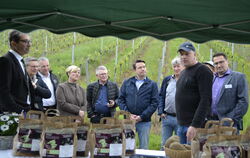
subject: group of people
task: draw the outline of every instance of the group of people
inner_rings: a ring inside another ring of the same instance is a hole
[[[230,118],[234,121],[234,125],[238,130],[238,132],[243,129],[243,117],[246,113],[248,109],[248,105],[249,101],[248,97],[248,86],[246,78],[244,74],[239,72],[233,71],[229,68],[229,62],[226,55],[223,53],[217,53],[212,56],[212,61],[203,63],[198,62],[195,47],[189,42],[185,42],[179,46],[178,50],[180,57],[173,59],[172,64],[174,74],[166,77],[162,83],[159,95],[160,100],[158,110],[158,114],[160,115],[162,122],[162,140],[161,145],[163,146],[168,138],[174,133],[180,137],[180,142],[183,144],[190,144],[190,141],[195,137],[197,128],[203,128],[207,120],[220,120],[224,118]]]
[[[9,38],[10,48],[9,52],[0,58],[0,72],[2,75],[0,78],[0,112],[26,112],[32,109],[35,110],[45,111],[49,109],[58,109],[61,115],[73,115],[84,117],[86,112],[88,117],[92,123],[99,123],[102,117],[113,117],[117,107],[131,113],[130,119],[135,121],[139,140],[139,148],[144,149],[148,148],[151,125],[151,117],[158,108],[158,114],[162,123],[162,140],[161,144],[164,145],[166,140],[175,132],[180,138],[181,143],[189,143],[196,133],[196,129],[204,126],[205,121],[209,119],[218,120],[228,117],[233,119],[238,130],[242,128],[242,119],[248,108],[248,91],[247,82],[244,74],[233,71],[229,68],[227,58],[225,54],[221,53],[214,54],[213,59],[214,73],[205,65],[197,61],[197,56],[194,46],[189,42],[185,42],[178,48],[179,56],[172,60],[172,66],[174,74],[166,77],[163,81],[159,92],[156,82],[147,77],[146,63],[142,60],[136,60],[133,65],[134,76],[125,80],[119,90],[117,84],[109,80],[108,71],[105,66],[98,66],[96,69],[96,75],[97,81],[88,85],[86,91],[76,82],[80,79],[81,70],[78,66],[72,65],[66,68],[67,81],[59,84],[58,78],[54,75],[50,69],[49,61],[46,57],[34,58],[29,57],[24,60],[23,56],[28,53],[31,45],[31,41],[29,35],[15,30],[10,33]]]

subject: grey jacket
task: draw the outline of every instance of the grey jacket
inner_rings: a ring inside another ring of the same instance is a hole
[[[87,111],[86,110],[86,94],[83,88],[78,85],[79,84],[66,82],[59,84],[59,85],[56,91],[57,104],[57,108],[60,112],[60,115],[67,116],[75,116],[79,115],[79,110]]]
[[[248,95],[248,88],[247,81],[245,75],[239,72],[231,71],[233,72],[229,74],[229,76],[225,81],[223,85],[221,90],[220,95],[217,106],[218,115],[220,119],[226,117],[232,118],[235,122],[237,124],[243,117],[246,114],[248,107],[249,100]]]

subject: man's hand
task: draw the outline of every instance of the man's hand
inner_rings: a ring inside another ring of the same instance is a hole
[[[136,118],[136,122],[138,122],[142,121],[141,117],[137,115]]]
[[[130,115],[130,120],[136,120],[137,115],[131,114]]]
[[[138,122],[142,121],[141,117],[138,115],[131,114],[130,116],[130,120],[136,120],[134,121]]]
[[[108,108],[109,107],[113,107],[115,105],[115,101],[113,100],[109,100],[109,103],[107,103]]]
[[[188,127],[190,128],[188,128],[186,136],[187,136],[187,141],[191,142],[191,141],[196,135],[197,129],[195,127],[191,126]]]
[[[79,116],[83,118],[84,116],[84,111],[80,110],[79,112]]]
[[[159,116],[163,119],[164,119],[168,116],[166,114],[162,114]]]

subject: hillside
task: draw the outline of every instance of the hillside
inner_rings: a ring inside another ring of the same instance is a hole
[[[95,68],[99,65],[105,65],[109,70],[109,75],[111,80],[116,81],[120,86],[123,80],[133,75],[132,64],[135,59],[142,59],[146,61],[149,78],[155,80],[159,86],[164,76],[172,74],[171,61],[174,57],[178,55],[177,50],[180,44],[188,40],[179,38],[171,40],[166,42],[155,39],[151,37],[142,37],[131,40],[123,40],[111,37],[90,38],[77,33],[71,33],[60,35],[56,35],[43,30],[31,32],[30,34],[32,41],[32,47],[30,52],[27,56],[37,57],[44,56],[49,57],[52,70],[59,77],[61,82],[67,81],[67,78],[65,72],[66,67],[72,64],[72,63],[81,67],[81,73],[82,77],[80,83],[86,89],[87,84],[96,80],[95,75]],[[223,52],[228,55],[230,63],[230,67],[234,70],[242,72],[246,74],[249,84],[250,80],[250,66],[249,62],[250,58],[250,45],[234,44],[222,41],[211,41],[203,44],[195,44],[200,62],[209,61],[212,53],[215,52]],[[9,50],[8,43],[8,30],[0,33],[0,55],[4,54]],[[157,137],[159,140],[160,125],[158,121],[158,116],[153,116],[153,126],[158,128],[153,128],[153,132],[157,134],[152,137]],[[244,128],[250,125],[250,109],[244,119]],[[72,58],[72,51],[74,48],[74,54]]]

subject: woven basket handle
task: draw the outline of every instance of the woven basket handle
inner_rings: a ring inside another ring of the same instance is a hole
[[[218,121],[212,120],[208,120],[210,121],[207,121],[205,125],[205,129],[206,129],[216,126],[220,125],[220,122]]]
[[[45,116],[53,117],[56,116],[60,116],[60,112],[56,109],[49,109],[45,112]]]
[[[83,118],[79,116],[70,116],[69,120],[70,118],[70,122],[77,122],[79,124],[83,124],[84,122],[84,118]]]
[[[223,118],[220,122],[221,127],[222,126],[225,126],[225,124],[229,123],[230,124],[226,126],[232,127],[233,127],[234,123],[234,121],[230,118]]]
[[[31,110],[27,112],[26,117],[26,118],[35,119],[44,120],[44,116],[45,117],[43,112],[41,111],[39,111]]]
[[[221,126],[217,128],[217,133],[215,134],[220,135],[236,135],[237,133],[237,129],[233,127],[229,127]]]
[[[102,119],[101,117],[100,124],[113,124],[111,125],[115,124],[115,119],[111,117],[103,117]]]
[[[114,118],[119,119],[120,116],[123,116],[122,120],[123,119],[130,119],[130,113],[126,111],[122,110],[118,111],[117,110],[114,116]]]

